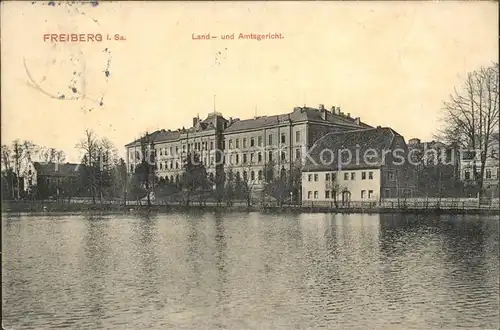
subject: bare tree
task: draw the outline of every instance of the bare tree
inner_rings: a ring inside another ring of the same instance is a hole
[[[146,193],[147,201],[149,207],[151,204],[151,195],[155,186],[156,180],[156,153],[154,147],[154,139],[152,135],[146,132],[140,139],[141,157],[141,163],[137,165],[135,170],[135,174],[138,178],[139,183],[145,189]]]
[[[99,165],[99,142],[97,137],[93,131],[86,129],[85,132],[85,137],[78,143],[77,143],[76,147],[84,152],[84,156],[82,160],[82,164],[85,165],[86,171],[87,171],[88,181],[93,203],[95,204],[96,189],[97,177],[97,165]]]
[[[55,154],[55,162],[58,163],[63,163],[65,161],[66,157],[65,152],[61,150],[57,150]]]
[[[23,163],[23,159],[25,155],[24,150],[24,146],[22,142],[17,139],[13,141],[12,146],[12,155],[13,169],[16,176],[17,186],[16,193],[16,198],[19,199],[20,197],[21,175]]]
[[[242,175],[240,179],[235,182],[237,185],[235,188],[236,192],[241,196],[236,196],[244,198],[249,208],[252,204],[252,192],[254,191],[254,187],[258,184],[259,180],[258,173],[258,169],[251,163],[249,162],[240,167]]]
[[[24,167],[23,176],[24,178],[28,180],[29,184],[28,188],[30,193],[32,186],[33,182],[34,172],[31,168],[31,167],[33,160],[37,155],[40,149],[37,145],[30,141],[25,140],[23,143],[23,152],[24,154],[23,159],[25,163]]]
[[[12,162],[12,152],[10,148],[6,145],[2,145],[1,148],[1,154],[2,174],[3,176],[6,181],[7,186],[7,190],[11,196],[9,197],[13,199],[15,198],[14,188],[13,190],[14,184],[14,180]]]
[[[493,66],[487,68],[483,68],[468,74],[462,90],[455,90],[448,101],[444,103],[443,112],[443,128],[439,131],[437,136],[451,143],[455,142],[464,149],[472,150],[476,151],[476,157],[479,157],[480,167],[478,172],[475,160],[473,167],[474,178],[481,194],[483,190],[483,181],[486,161],[489,149],[493,139],[493,133],[497,132],[499,121],[499,66],[496,62]]]

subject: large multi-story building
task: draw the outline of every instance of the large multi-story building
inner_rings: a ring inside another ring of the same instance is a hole
[[[264,178],[264,168],[266,164],[274,164],[276,175],[291,171],[295,164],[302,164],[303,152],[311,147],[316,141],[327,133],[368,128],[372,128],[360,120],[342,112],[339,107],[332,107],[330,111],[321,104],[318,108],[304,107],[295,107],[291,113],[269,116],[260,116],[244,120],[233,118],[226,119],[219,113],[211,113],[202,121],[199,117],[193,118],[193,127],[174,130],[160,130],[151,134],[152,145],[156,152],[156,166],[158,176],[170,182],[178,182],[182,173],[184,158],[187,152],[195,151],[200,154],[210,176],[230,171],[256,186],[262,185]],[[129,172],[133,172],[136,166],[141,160],[141,151],[140,138],[126,145],[127,151],[127,168]]]

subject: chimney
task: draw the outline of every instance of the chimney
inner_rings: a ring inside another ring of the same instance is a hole
[[[325,109],[323,104],[319,104],[319,110],[324,110]]]
[[[301,109],[301,107],[294,107],[293,111],[296,112],[296,111],[300,111]]]
[[[332,106],[331,108],[331,112],[335,114],[336,109],[335,106]]]
[[[321,113],[321,118],[326,121],[327,119],[327,115],[328,111],[323,107],[323,109],[320,109]]]
[[[350,118],[351,118],[350,113],[347,113],[347,117]]]
[[[337,108],[338,115],[341,115],[342,114],[341,109],[342,108],[338,107]]]
[[[229,117],[228,122],[228,126],[232,125],[233,121],[233,118],[231,117]]]
[[[359,126],[360,124],[360,117],[357,117],[354,119],[355,123],[355,124]]]
[[[199,119],[198,117],[193,117],[193,127],[196,127],[198,123]]]

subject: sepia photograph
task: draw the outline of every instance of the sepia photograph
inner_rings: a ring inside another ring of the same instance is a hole
[[[1,117],[2,329],[500,329],[500,188],[499,3],[494,1],[1,1]]]

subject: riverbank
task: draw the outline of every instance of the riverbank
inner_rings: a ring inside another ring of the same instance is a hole
[[[347,207],[313,206],[287,205],[283,206],[269,205],[270,206],[256,205],[248,206],[243,203],[230,205],[222,204],[217,205],[216,203],[201,205],[197,203],[187,206],[183,204],[153,205],[141,205],[107,204],[60,203],[54,202],[37,203],[15,201],[15,202],[2,202],[2,212],[7,213],[80,213],[84,212],[99,213],[112,213],[135,212],[155,213],[199,211],[210,212],[252,212],[275,213],[318,213],[365,214],[389,213],[400,214],[474,214],[499,215],[498,207],[465,208],[415,207],[402,207],[397,205],[390,207],[379,206],[365,207]]]

